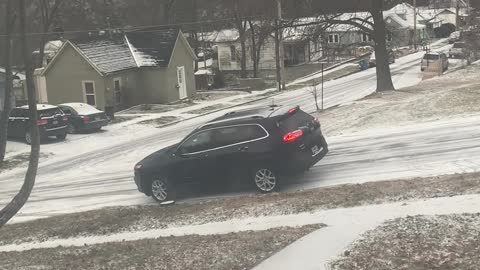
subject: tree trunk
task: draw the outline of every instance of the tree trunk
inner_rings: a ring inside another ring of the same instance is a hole
[[[246,34],[245,27],[244,29],[242,23],[240,23],[241,27],[240,28],[239,36],[241,48],[241,78],[247,78],[246,59],[247,61],[246,48]]]
[[[277,88],[280,92],[282,89],[281,65],[280,52],[280,44],[279,25],[278,20],[275,20],[275,54],[276,72]]]
[[[37,68],[41,68],[43,65],[43,61],[45,53],[45,45],[47,41],[47,37],[48,27],[46,31],[44,28],[44,32],[41,36],[41,39],[39,47],[39,55],[37,60],[37,64],[36,62],[35,65]]]
[[[386,27],[385,22],[383,16],[383,10],[382,4],[383,0],[374,0],[372,9],[371,13],[374,21],[374,33],[375,47],[376,63],[377,85],[377,91],[395,90],[393,85],[389,63],[388,54],[386,47]]]
[[[3,109],[2,113],[0,117],[0,165],[2,164],[5,158],[7,141],[8,127],[9,116],[11,109],[11,98],[13,85],[12,64],[12,41],[11,39],[14,26],[14,21],[12,21],[13,15],[12,4],[12,0],[7,0],[6,7],[6,17],[5,15],[6,23],[5,52],[6,52],[5,63],[5,85],[4,102]]]
[[[27,45],[26,30],[26,19],[25,0],[18,0],[19,5],[21,41],[26,74],[26,80],[28,96],[28,103],[30,115],[31,125],[30,129],[32,138],[32,142],[28,168],[25,177],[24,182],[20,190],[10,203],[5,206],[0,212],[0,228],[16,215],[20,209],[24,206],[28,199],[34,186],[37,172],[40,149],[40,141],[37,123],[37,114],[35,88],[33,82],[33,71],[31,67],[30,57]]]
[[[251,34],[252,48],[252,52],[253,70],[253,77],[256,78],[258,77],[258,65],[256,41],[256,35],[254,26],[252,21],[250,20],[248,21],[249,25]]]

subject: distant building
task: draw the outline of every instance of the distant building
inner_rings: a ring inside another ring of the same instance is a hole
[[[121,34],[66,40],[58,51],[45,68],[36,70],[35,80],[39,95],[39,101],[43,103],[57,104],[71,102],[84,102],[103,110],[120,110],[124,108],[140,104],[167,103],[194,96],[196,89],[195,85],[194,68],[195,55],[181,31],[177,29],[150,29],[146,31],[134,31]]]
[[[459,7],[460,8],[467,8],[470,6],[470,0],[429,0],[429,8],[436,9],[446,9]],[[471,1],[471,2],[475,2],[476,1]]]
[[[17,104],[23,104],[26,102],[27,96],[25,84],[25,74],[14,71],[14,75],[12,97],[12,106],[15,106]],[[6,76],[5,69],[0,67],[0,111],[2,111],[4,103],[5,95],[5,82]]]

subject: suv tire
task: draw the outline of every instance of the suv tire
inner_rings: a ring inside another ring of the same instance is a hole
[[[161,203],[169,202],[170,201],[174,201],[176,197],[176,192],[174,187],[172,183],[167,178],[160,176],[155,176],[154,178],[153,176],[150,186],[151,196],[157,201]]]
[[[277,191],[279,187],[279,178],[278,173],[269,166],[257,166],[259,167],[255,167],[252,171],[252,179],[256,189],[263,193],[269,193]]]

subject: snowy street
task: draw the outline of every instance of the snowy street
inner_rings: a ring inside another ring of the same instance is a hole
[[[40,164],[36,185],[29,201],[19,214],[15,217],[14,222],[45,217],[62,213],[75,212],[111,206],[146,204],[154,204],[153,200],[144,196],[137,191],[133,179],[133,165],[150,153],[180,140],[195,127],[201,123],[225,113],[219,112],[185,121],[175,125],[158,129],[141,127],[134,125],[113,131],[113,138],[108,127],[102,134],[82,135],[72,136],[68,142],[43,145],[43,152],[52,152],[56,154]],[[477,117],[400,128],[393,128],[327,138],[330,146],[330,154],[310,171],[285,189],[299,189],[339,184],[402,178],[402,177],[423,176],[478,170],[480,139],[477,131],[480,124]],[[325,107],[347,104],[375,92],[376,83],[375,68],[325,83]],[[419,52],[399,59],[392,65],[393,79],[397,88],[415,85],[421,81],[419,63],[423,53]],[[305,111],[314,111],[313,97],[305,88],[281,94],[274,97],[274,103],[289,106],[300,105]],[[0,181],[2,188],[0,195],[0,204],[5,204],[18,190],[22,182],[23,169],[17,169],[1,174]],[[268,105],[272,103],[272,98],[250,104],[247,106]]]

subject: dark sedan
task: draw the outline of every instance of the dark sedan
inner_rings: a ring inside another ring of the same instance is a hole
[[[68,133],[73,134],[83,131],[91,131],[100,130],[104,126],[108,125],[108,119],[105,113],[88,104],[82,103],[67,103],[58,105],[63,112],[67,115],[69,119],[68,124]]]
[[[54,136],[61,140],[65,140],[67,133],[67,116],[56,106],[45,104],[37,104],[38,118],[37,123],[40,135],[42,139],[47,137]],[[14,108],[11,112],[9,117],[8,132],[8,137],[23,138],[27,144],[32,144],[32,139],[30,130],[31,124],[30,116],[28,106]]]

